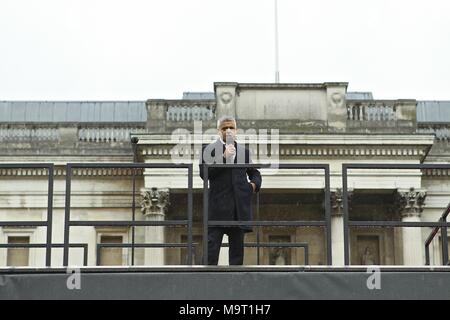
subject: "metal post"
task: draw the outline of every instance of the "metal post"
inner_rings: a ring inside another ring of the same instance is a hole
[[[88,262],[88,244],[84,244],[83,247],[83,265],[86,266],[87,266]]]
[[[430,245],[435,236],[440,229],[439,227],[434,227],[434,228],[428,237],[425,242],[425,247],[426,261],[426,265],[430,265],[429,244]],[[439,222],[441,222],[443,221],[442,216],[439,220]]]
[[[324,195],[325,199],[324,198],[325,209],[326,231],[327,258],[327,261],[328,265],[332,265],[332,245],[331,224],[330,191],[330,172],[329,165],[325,165],[327,166],[324,168],[325,180],[325,191]]]
[[[102,248],[99,243],[98,245],[97,243],[96,250],[97,248],[96,253],[96,265],[99,266],[101,265],[101,252]]]
[[[343,188],[342,186],[343,198],[343,223],[344,231],[343,229],[344,235],[344,263],[345,265],[349,265],[349,245],[348,241],[349,237],[349,228],[348,221],[349,223],[348,203],[347,180],[347,167],[344,163],[342,166],[342,182]]]
[[[302,248],[304,248],[305,256],[305,265],[309,265],[309,249],[307,245]]]
[[[275,10],[274,9],[275,13],[275,83],[279,83],[279,64],[278,59],[279,61],[278,46],[278,9],[277,0],[274,0]]]
[[[442,255],[443,265],[447,265],[449,260],[448,255],[448,245],[447,228],[448,227],[445,226],[441,227],[441,235],[442,251]],[[445,215],[442,220],[443,220],[446,224],[447,220]]]
[[[257,232],[256,236],[257,244],[257,265],[260,265],[260,245],[259,247],[260,239],[260,226],[257,226]],[[256,196],[257,208],[257,221],[260,221],[260,193],[258,192]]]
[[[132,167],[132,220],[134,223],[135,219],[135,203],[136,181],[136,169]],[[137,163],[137,144],[139,140],[137,137],[132,137],[131,140],[133,151],[133,163]],[[132,229],[132,237],[131,258],[131,263],[132,267],[134,265],[135,251],[134,242],[135,244],[135,227],[133,224]]]
[[[48,173],[49,177],[48,182],[48,197],[47,220],[47,226],[46,255],[46,266],[49,267],[51,266],[51,259],[52,237],[52,229],[53,201],[54,179],[54,167],[52,163],[48,168]]]
[[[203,167],[203,263],[204,265],[208,265],[208,174],[209,168],[208,164],[204,164]]]
[[[64,246],[63,261],[63,265],[67,267],[68,266],[69,254],[69,243],[70,221],[70,205],[71,185],[71,181],[72,169],[70,164],[68,163],[66,166],[66,181],[65,204],[65,212],[64,235]]]
[[[425,265],[430,265],[430,259],[429,246],[427,243],[425,246],[425,256],[426,260]]]
[[[192,233],[193,223],[193,174],[193,168],[192,164],[189,164],[188,171],[188,227],[187,225],[188,231],[188,259],[187,263],[191,265],[193,264],[192,257],[192,247],[193,237]]]

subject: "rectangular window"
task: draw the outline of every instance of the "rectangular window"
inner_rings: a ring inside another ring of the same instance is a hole
[[[100,257],[101,261],[100,265],[108,266],[117,265],[123,265],[123,259],[122,254],[123,248],[109,247],[102,247]],[[119,244],[123,243],[123,236],[114,236],[102,235],[99,241],[103,244],[106,243],[115,244]]]
[[[8,248],[7,253],[7,266],[29,266],[29,248]],[[8,236],[8,244],[30,244],[30,236]]]

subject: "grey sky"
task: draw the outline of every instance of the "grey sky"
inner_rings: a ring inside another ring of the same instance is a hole
[[[213,91],[213,81],[260,82],[274,82],[274,0],[166,0],[162,1],[112,0],[0,0],[0,100],[143,100],[149,98],[181,98],[183,91]],[[281,82],[315,82],[348,81],[350,91],[372,91],[375,98],[414,98],[420,100],[450,100],[450,2],[446,0],[409,1],[325,0],[304,1],[296,0],[278,0],[279,21],[280,75]]]

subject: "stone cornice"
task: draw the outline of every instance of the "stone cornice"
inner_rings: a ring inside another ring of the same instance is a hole
[[[278,89],[276,90],[283,89],[324,89],[328,87],[333,87],[338,86],[347,87],[349,82],[335,82],[313,83],[248,83],[226,82],[214,82],[214,88],[216,92],[217,86],[232,86],[237,87],[238,91],[240,89]]]
[[[77,168],[72,170],[72,176],[79,177],[110,177],[123,176],[132,177],[132,169],[122,168]],[[0,167],[0,177],[5,176],[47,176],[48,174],[47,169],[6,169]],[[54,177],[62,176],[66,176],[66,168],[59,166],[55,166],[54,171]],[[143,169],[137,169],[135,175],[136,176],[142,176],[144,171]]]
[[[275,139],[267,139],[269,150],[274,145],[278,145],[278,149],[274,148],[269,155],[276,155],[286,157],[364,157],[378,157],[385,158],[400,157],[417,158],[423,160],[434,142],[434,136],[430,135],[381,135],[327,134],[302,134],[300,135],[280,135]],[[173,155],[193,155],[198,156],[200,150],[199,145],[209,143],[215,139],[214,135],[192,136],[190,141],[185,135],[138,135],[140,151],[143,156],[169,157]],[[258,144],[257,136],[248,135],[244,141],[251,147],[253,155]],[[186,142],[183,148],[175,149],[176,144]]]
[[[431,146],[434,141],[434,135],[426,134],[370,134],[281,134],[276,138],[270,136],[268,131],[267,138],[269,143],[277,143],[281,145],[287,144],[292,145],[358,145],[356,146],[366,145],[370,146],[377,145],[422,145]],[[181,134],[132,134],[133,137],[139,137],[138,145],[167,144],[174,144],[174,141],[181,141],[187,135]],[[216,138],[216,134],[206,135],[191,135],[190,142],[196,144],[208,144]],[[258,135],[246,135],[240,140],[245,140],[247,144],[258,143]]]
[[[305,157],[371,157],[389,158],[396,157],[419,158],[422,159],[426,154],[427,148],[422,146],[405,146],[389,147],[389,146],[377,148],[366,146],[281,146],[278,151],[271,152],[268,156],[275,155],[286,157],[296,157],[300,156]],[[144,156],[169,157],[173,155],[177,155],[181,156],[186,155],[193,155],[198,156],[200,150],[185,149],[177,151],[172,148],[175,146],[163,145],[156,145],[152,146],[149,146],[141,150],[141,155]],[[255,150],[252,150],[252,154],[256,154]]]
[[[13,161],[8,157],[0,157],[0,176],[48,176],[47,170],[43,169],[11,169],[1,168],[2,163],[54,163],[54,177],[66,176],[66,164],[69,163],[130,163],[134,160],[132,156],[109,157],[89,156],[79,157],[81,156],[73,157],[62,156],[60,157],[39,156],[41,157],[20,157],[20,162],[16,156]],[[91,177],[96,176],[101,177],[128,176],[132,176],[132,170],[124,168],[78,168],[72,170],[72,175],[79,177]],[[139,168],[136,172],[136,176],[142,176],[144,170]]]
[[[133,154],[127,155],[75,155],[71,156],[65,155],[42,154],[38,155],[28,155],[18,154],[11,156],[0,156],[0,163],[52,163],[55,165],[60,166],[65,165],[68,163],[97,163],[108,162],[119,163],[121,162],[128,163],[133,161]]]
[[[428,177],[446,177],[450,176],[450,169],[425,169],[421,171],[423,172],[423,174]]]

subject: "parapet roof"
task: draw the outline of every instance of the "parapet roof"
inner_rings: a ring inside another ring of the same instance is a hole
[[[145,101],[0,101],[0,122],[4,123],[45,122],[88,122],[92,123],[101,122],[117,123],[126,122],[147,122],[147,113]],[[417,122],[422,123],[450,123],[450,101],[417,101]],[[369,92],[347,92],[347,99],[372,100],[372,94]],[[199,100],[212,98],[212,93],[185,93],[183,98],[191,100],[195,97]]]

